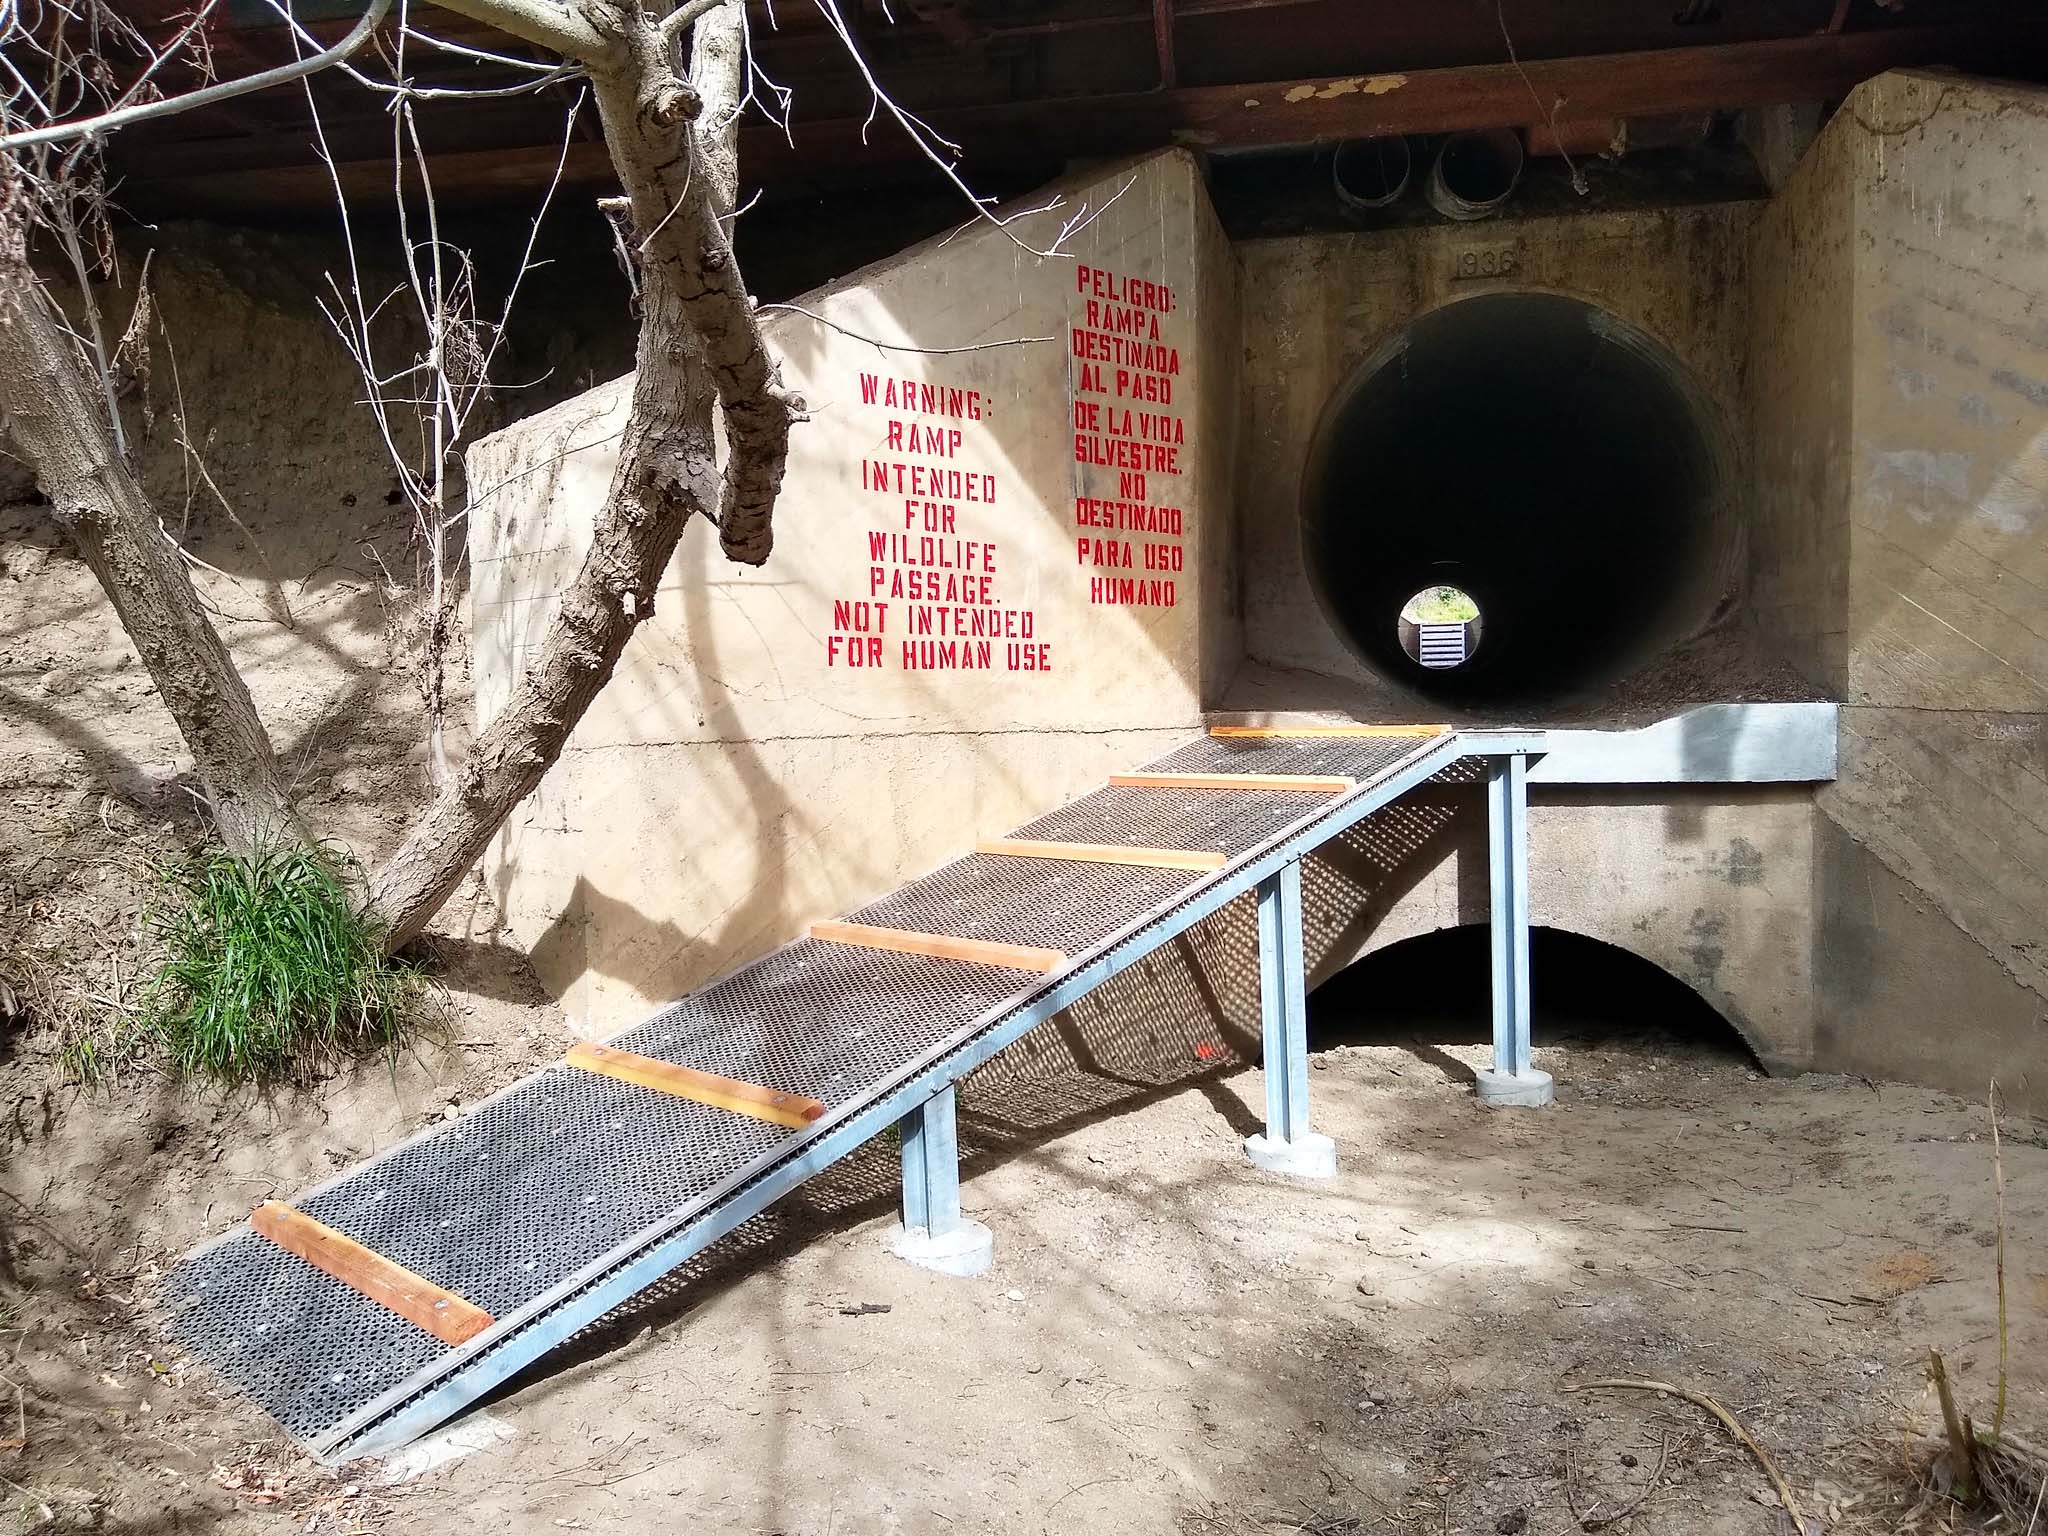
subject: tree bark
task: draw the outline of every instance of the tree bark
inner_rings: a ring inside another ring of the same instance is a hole
[[[308,843],[248,689],[202,608],[182,559],[162,532],[146,494],[115,446],[102,398],[60,316],[14,240],[0,236],[0,369],[0,418],[51,504],[52,512],[104,589],[190,751],[223,842],[245,860],[270,847]]]
[[[784,392],[738,272],[722,217],[733,211],[733,119],[741,93],[740,0],[731,0],[696,22],[690,83],[676,72],[664,34],[633,1],[583,9],[609,41],[586,60],[611,156],[628,195],[641,274],[642,309],[632,403],[615,472],[585,560],[561,601],[541,648],[502,712],[478,738],[454,776],[373,882],[371,897],[392,949],[414,938],[472,868],[505,818],[559,757],[571,731],[610,677],[633,631],[653,614],[657,585],[691,516],[718,504],[721,543],[730,558],[759,564],[771,548],[769,517],[781,484],[789,428],[799,405]],[[727,463],[721,476],[713,431],[713,401],[722,407],[727,429]],[[464,14],[490,11],[490,0],[465,0]]]

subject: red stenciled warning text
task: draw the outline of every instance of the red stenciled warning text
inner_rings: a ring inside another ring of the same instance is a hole
[[[1084,264],[1077,266],[1070,322],[1073,453],[1080,470],[1076,486],[1107,489],[1108,475],[1115,474],[1115,495],[1076,493],[1074,521],[1076,564],[1086,573],[1088,602],[1095,605],[1170,608],[1177,605],[1177,579],[1184,567],[1183,513],[1176,500],[1188,444],[1180,411],[1181,355],[1176,340],[1176,295],[1170,286]]]
[[[1007,561],[991,535],[1000,491],[996,474],[973,466],[977,436],[991,411],[980,390],[862,371],[857,378],[862,414],[876,423],[875,447],[861,457],[855,484],[872,516],[860,531],[864,592],[835,600],[826,639],[827,665],[836,668],[929,671],[1046,672],[1052,668],[1051,644],[1039,638],[1036,611],[1007,605],[1000,596]]]

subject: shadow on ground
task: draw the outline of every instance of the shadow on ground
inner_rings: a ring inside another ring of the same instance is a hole
[[[1061,1016],[962,1084],[960,1121],[963,1180],[1037,1155],[1074,1132],[1141,1111],[1191,1089],[1207,1101],[1220,1127],[1237,1141],[1260,1130],[1257,1081],[1237,1083],[1257,1045],[1240,1031],[1213,1048],[1199,1043],[1180,1062],[1154,1055],[1132,1062],[1132,1030],[1144,1028],[1143,993]],[[1486,929],[1469,926],[1425,935],[1368,955],[1315,990],[1310,999],[1310,1044],[1320,1068],[1331,1050],[1393,1046],[1459,1094],[1469,1096],[1474,1066],[1445,1049],[1490,1041]],[[647,1330],[667,1328],[702,1304],[820,1238],[897,1213],[900,1177],[894,1137],[875,1139],[503,1386],[486,1401],[498,1401],[570,1368],[599,1359]],[[1550,1049],[1677,1050],[1715,1063],[1749,1065],[1752,1059],[1736,1032],[1683,983],[1627,951],[1567,932],[1539,928],[1532,936],[1536,1041]]]

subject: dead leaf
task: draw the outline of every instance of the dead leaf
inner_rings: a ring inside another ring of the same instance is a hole
[[[1866,1269],[1866,1293],[1880,1299],[1889,1300],[1926,1285],[1938,1278],[1941,1266],[1936,1257],[1920,1250],[1901,1249],[1880,1257]]]

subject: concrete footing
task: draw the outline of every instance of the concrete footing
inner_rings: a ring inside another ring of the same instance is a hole
[[[1490,1107],[1545,1107],[1554,1102],[1554,1082],[1550,1073],[1529,1067],[1517,1073],[1504,1073],[1491,1068],[1482,1068],[1477,1070],[1477,1097],[1481,1103]]]
[[[1329,1136],[1307,1131],[1291,1141],[1273,1140],[1263,1133],[1251,1135],[1244,1143],[1246,1155],[1252,1164],[1264,1171],[1306,1178],[1330,1178],[1336,1173],[1336,1151],[1334,1142]]]
[[[983,1274],[991,1267],[993,1258],[993,1235],[987,1225],[962,1217],[952,1229],[935,1237],[925,1228],[906,1228],[900,1225],[892,1228],[887,1245],[892,1254],[920,1267],[954,1277],[967,1278]]]

